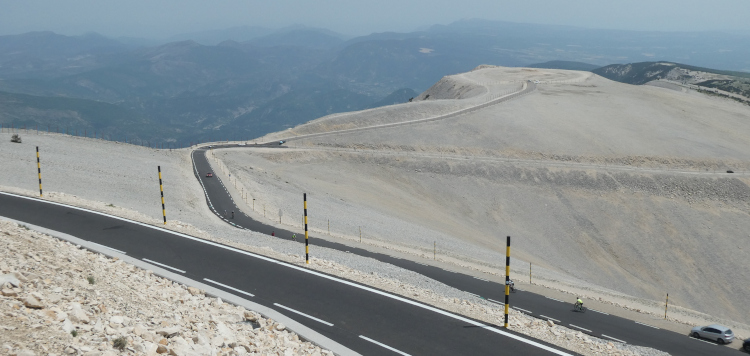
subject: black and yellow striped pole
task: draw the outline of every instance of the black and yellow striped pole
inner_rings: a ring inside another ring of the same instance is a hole
[[[39,149],[37,145],[36,148],[36,154],[37,158],[38,174],[39,183],[40,197],[44,196],[43,195],[42,186],[41,174],[40,161]]]
[[[665,312],[665,320],[667,319],[667,315],[668,303],[668,292],[666,295]]]
[[[306,193],[303,193],[304,218],[304,228],[305,236],[306,264],[310,264],[309,257],[309,246],[308,225],[307,212]]]
[[[165,225],[166,223],[166,217],[165,206],[163,190],[163,186],[161,173],[160,166],[158,166],[158,170],[160,189],[161,199],[163,214],[163,219]]]
[[[509,275],[510,269],[510,243],[511,239],[510,236],[507,236],[506,257],[506,268],[505,291],[505,299],[504,322],[504,328],[508,328],[509,303],[510,281]]]

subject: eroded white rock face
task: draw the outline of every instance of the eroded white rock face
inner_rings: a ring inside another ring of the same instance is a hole
[[[0,353],[12,355],[60,355],[115,356],[121,352],[112,345],[117,338],[124,338],[127,353],[139,355],[217,355],[221,354],[334,355],[299,338],[274,321],[262,318],[257,313],[205,296],[203,291],[182,286],[116,260],[92,253],[51,237],[24,229],[13,223],[0,221],[0,289],[5,298],[0,300],[0,313],[3,317],[0,327]],[[244,320],[251,320],[264,326],[256,330]]]

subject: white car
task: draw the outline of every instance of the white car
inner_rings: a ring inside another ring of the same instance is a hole
[[[720,345],[721,344],[731,343],[735,337],[731,329],[727,327],[721,325],[714,324],[702,327],[698,326],[694,327],[691,331],[691,336],[697,338],[703,338],[717,341]]]

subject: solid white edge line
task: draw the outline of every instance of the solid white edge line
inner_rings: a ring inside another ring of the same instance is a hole
[[[550,317],[544,315],[540,315],[540,317],[543,317],[549,320],[551,320],[555,321],[559,323],[561,323],[561,321]]]
[[[699,341],[713,345],[718,345],[711,342],[697,338],[690,336],[691,339]]]
[[[513,306],[512,308],[526,312],[530,314],[532,314],[532,312],[524,309]]]
[[[161,263],[157,262],[144,258],[141,259],[152,264],[158,265],[159,266],[177,271],[184,274],[186,271],[175,268]]]
[[[611,315],[609,314],[604,312],[589,308],[586,309],[588,310],[602,314],[607,315]]]
[[[635,323],[649,327],[656,329],[661,329],[658,327],[647,324],[635,321]]]
[[[273,259],[272,258],[224,245],[160,227],[96,211],[55,202],[4,192],[0,192],[2,194],[35,201],[61,206],[72,209],[87,212],[138,225],[198,242],[253,257],[323,278],[331,280],[412,305],[476,326],[484,327],[484,325],[469,318],[448,312],[437,308],[369,287],[314,271],[309,269]],[[570,354],[522,337],[506,332],[497,328],[484,328],[496,333],[516,340],[562,356],[573,356]]]
[[[230,289],[235,291],[249,296],[254,297],[254,295],[250,293],[240,290],[235,288],[218,282],[205,278],[204,279],[204,280],[217,285],[221,286],[225,288]]]
[[[591,330],[587,329],[571,324],[569,324],[569,326],[582,330],[589,332],[593,332]]]
[[[613,337],[602,334],[602,336],[608,338],[622,343],[626,344],[628,343],[622,340],[618,339],[617,339]]]
[[[506,303],[501,302],[491,299],[488,298],[487,300],[489,301],[503,305]]]
[[[564,301],[557,299],[549,297],[545,297],[548,299],[554,300],[559,302],[563,302],[564,304]]]
[[[312,316],[293,309],[277,303],[274,303],[274,305],[282,308],[295,313],[306,317],[319,322],[325,324],[329,326],[333,326],[335,324],[330,323],[318,318]]]
[[[394,348],[366,337],[362,335],[359,336],[359,337],[373,343],[390,350],[405,356],[411,356],[411,355]]]
[[[478,295],[473,293],[467,292],[465,292],[475,297],[480,298],[482,297]]]
[[[122,254],[127,254],[126,252],[115,249],[105,245],[99,244],[94,242],[88,241],[89,243],[106,248]]]

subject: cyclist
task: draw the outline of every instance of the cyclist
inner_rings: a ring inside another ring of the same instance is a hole
[[[577,300],[575,306],[579,308],[580,309],[584,308],[583,307],[583,302],[580,297],[577,297]]]
[[[508,281],[510,291],[515,291],[514,282],[511,280]]]

